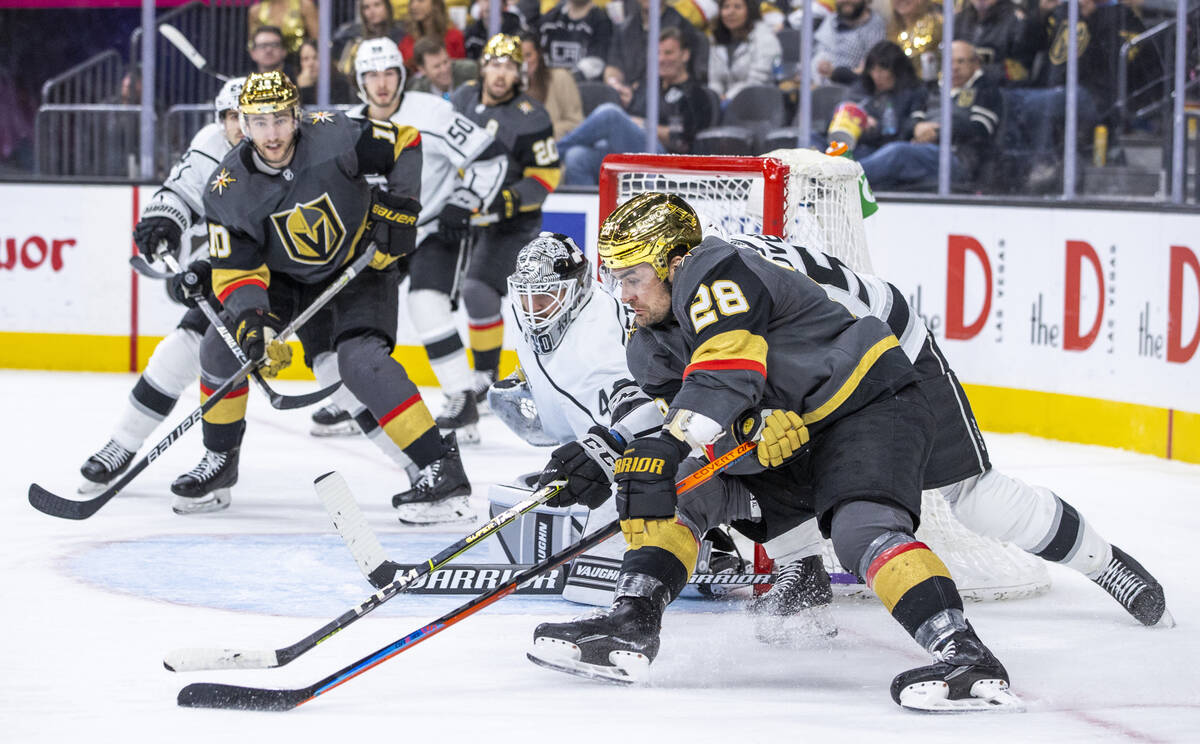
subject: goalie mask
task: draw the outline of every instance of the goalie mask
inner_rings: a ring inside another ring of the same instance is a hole
[[[355,54],[354,65],[359,98],[367,104],[372,103],[367,93],[364,77],[369,72],[382,72],[394,68],[398,69],[399,78],[396,93],[392,100],[384,103],[391,103],[398,99],[404,90],[406,78],[403,56],[395,42],[385,37],[362,41]]]
[[[553,233],[543,233],[528,244],[518,253],[515,272],[508,278],[509,298],[527,341],[537,354],[551,353],[560,343],[567,329],[587,300],[591,287],[591,273],[588,262],[582,252],[569,236]]]

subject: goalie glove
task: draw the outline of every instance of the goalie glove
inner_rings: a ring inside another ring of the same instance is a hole
[[[614,466],[625,444],[616,433],[601,426],[594,426],[580,439],[566,444],[556,449],[540,475],[537,484],[539,488],[555,480],[566,479],[568,484],[557,494],[546,502],[546,506],[563,507],[578,503],[595,510],[610,497]]]
[[[273,378],[290,365],[292,357],[292,350],[284,341],[276,338],[277,333],[285,327],[279,317],[262,309],[254,308],[244,312],[237,318],[235,338],[249,359],[254,360],[262,360],[262,365],[258,370],[264,377]]]
[[[763,414],[761,434],[757,447],[757,456],[760,464],[766,467],[779,467],[796,455],[810,439],[807,428],[800,416],[795,411],[776,409]]]
[[[375,243],[376,252],[369,266],[378,270],[384,270],[398,259],[412,253],[415,248],[417,230],[416,226],[420,208],[419,202],[414,198],[392,194],[378,187],[373,187],[371,195],[371,201],[368,212],[367,237]]]

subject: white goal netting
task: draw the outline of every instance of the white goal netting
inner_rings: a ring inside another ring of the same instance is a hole
[[[776,150],[761,158],[632,155],[609,157],[601,171],[600,212],[602,219],[618,205],[642,192],[655,191],[680,195],[702,216],[728,233],[752,232],[774,234],[836,256],[857,272],[873,273],[863,225],[860,167],[855,161],[810,150]],[[945,500],[934,490],[923,494],[922,524],[916,535],[944,560],[965,599],[981,601],[1013,598],[1038,594],[1049,588],[1050,578],[1043,562],[1016,547],[970,532],[954,517]],[[827,541],[824,558],[831,573],[845,574]]]

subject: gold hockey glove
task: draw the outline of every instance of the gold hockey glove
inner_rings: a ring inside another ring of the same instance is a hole
[[[809,440],[809,433],[800,416],[796,412],[777,409],[764,416],[761,437],[757,446],[757,456],[760,464],[766,467],[778,467],[794,456]]]

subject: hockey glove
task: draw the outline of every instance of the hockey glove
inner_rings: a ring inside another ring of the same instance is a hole
[[[276,338],[277,333],[285,327],[279,317],[262,309],[255,308],[243,312],[237,319],[235,337],[242,349],[251,360],[262,360],[262,365],[258,370],[264,377],[273,378],[290,365],[292,357],[292,349],[284,341]]]
[[[680,462],[689,450],[687,445],[668,435],[642,438],[634,440],[614,466],[614,476],[617,486],[617,510],[621,520],[641,518],[650,519],[666,519],[674,516],[676,504],[675,476]]]
[[[498,221],[510,220],[518,214],[521,202],[519,194],[509,189],[503,189],[497,195],[487,209],[488,213],[494,215]]]
[[[417,200],[410,197],[395,195],[375,186],[372,191],[367,224],[367,237],[375,243],[376,251],[370,265],[374,269],[383,270],[400,258],[411,254],[415,248],[418,216],[421,207]]]
[[[177,255],[181,245],[182,229],[174,220],[159,216],[149,216],[141,219],[137,224],[133,232],[134,241],[141,255],[148,261],[153,262],[155,258],[165,250]],[[159,243],[165,243],[164,250],[160,250]]]
[[[625,444],[615,433],[601,426],[594,426],[580,439],[566,444],[554,450],[538,481],[539,488],[554,480],[567,479],[567,485],[557,494],[546,502],[546,506],[563,507],[578,503],[595,510],[610,497],[614,466]]]
[[[198,260],[189,265],[187,269],[171,276],[167,281],[167,291],[172,299],[189,307],[197,307],[196,298],[211,294],[211,266],[207,260]]]
[[[464,188],[458,188],[451,194],[438,217],[438,233],[450,246],[455,246],[468,236],[470,225],[470,219],[473,213],[479,210],[482,203],[480,198],[468,189]]]
[[[809,440],[809,433],[800,416],[795,412],[776,409],[763,417],[763,426],[757,449],[758,461],[765,467],[779,467],[796,455]]]

